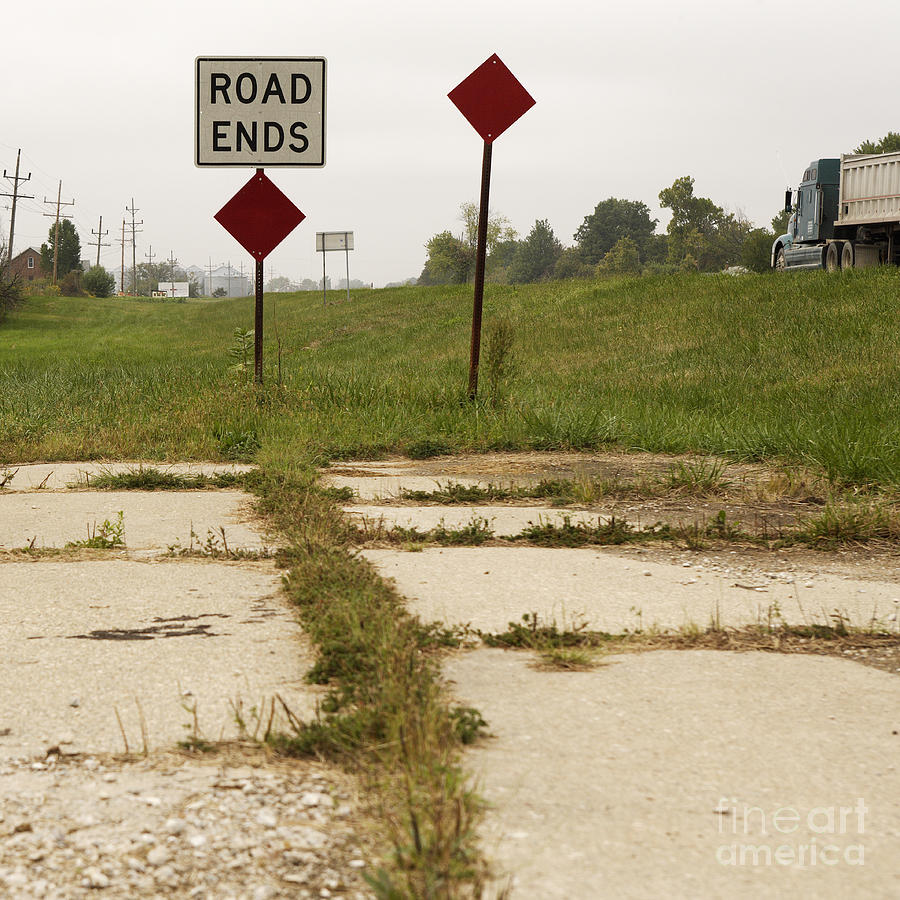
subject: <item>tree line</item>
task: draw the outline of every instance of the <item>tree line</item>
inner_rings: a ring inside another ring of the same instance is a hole
[[[727,212],[708,198],[695,196],[693,178],[685,175],[659,193],[660,205],[673,213],[665,233],[657,233],[657,222],[644,202],[611,197],[598,203],[575,232],[573,245],[564,247],[547,220],[537,219],[526,237],[520,240],[505,216],[491,213],[488,220],[486,280],[504,283],[522,283],[565,278],[586,278],[611,274],[665,273],[680,271],[717,271],[734,264],[761,272],[770,266],[770,248],[776,236],[784,231],[787,216],[781,212],[773,218],[772,229],[755,228],[745,217]],[[475,203],[461,204],[462,231],[458,236],[447,230],[435,235],[426,243],[427,258],[418,284],[466,283],[474,274],[478,209]]]
[[[744,215],[728,212],[708,198],[695,195],[693,176],[682,176],[658,193],[660,206],[672,212],[665,234],[656,232],[657,221],[644,202],[611,197],[598,203],[574,234],[574,244],[567,247],[557,238],[547,220],[537,219],[525,239],[520,239],[505,216],[489,214],[487,241],[486,280],[503,283],[518,283],[624,274],[658,274],[685,271],[714,272],[732,266],[741,266],[756,272],[770,269],[773,240],[786,232],[789,214],[781,209],[772,219],[770,228],[755,227]],[[425,245],[427,256],[418,284],[466,283],[474,275],[478,211],[476,203],[463,203],[460,208],[461,233],[454,235],[449,229],[433,236]],[[900,151],[900,133],[890,132],[877,141],[865,140],[852,151],[858,155]]]

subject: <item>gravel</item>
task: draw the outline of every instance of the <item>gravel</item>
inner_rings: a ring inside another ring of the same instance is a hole
[[[52,754],[42,761],[25,758],[0,761],[0,895],[15,900],[34,898],[57,900],[98,895],[123,898],[170,897],[264,900],[279,898],[372,897],[363,877],[375,858],[351,780],[341,772],[313,763],[274,764],[236,753],[230,758],[194,759],[171,753],[130,761],[108,757],[68,757]]]

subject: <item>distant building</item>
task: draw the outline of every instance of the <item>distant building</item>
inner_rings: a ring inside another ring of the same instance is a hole
[[[246,296],[250,294],[250,277],[227,265],[223,265],[211,270],[195,266],[187,267],[186,272],[202,285],[202,296],[210,297],[219,289],[224,290],[224,296],[233,297]]]
[[[18,275],[23,282],[28,282],[47,276],[41,266],[41,255],[39,250],[29,247],[11,259],[9,268],[12,275]]]
[[[165,296],[175,298],[189,298],[189,282],[185,281],[183,282],[158,282],[158,289],[156,293]]]

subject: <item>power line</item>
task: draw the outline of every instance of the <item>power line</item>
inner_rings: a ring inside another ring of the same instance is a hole
[[[14,236],[15,218],[17,201],[19,197],[18,188],[20,182],[28,182],[31,178],[31,172],[25,177],[20,178],[19,172],[21,153],[21,149],[18,149],[16,167],[14,176],[9,176],[4,167],[3,177],[13,182],[13,193],[0,192],[0,196],[12,197],[10,228],[10,233],[7,261],[8,265],[12,260]],[[22,199],[34,199],[33,195],[21,195]]]

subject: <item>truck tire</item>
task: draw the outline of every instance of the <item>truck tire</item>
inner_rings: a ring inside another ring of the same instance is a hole
[[[841,270],[842,260],[842,253],[844,242],[840,241],[834,241],[829,243],[826,251],[825,262],[825,269],[829,272],[837,272]]]
[[[774,268],[776,272],[784,272],[786,268],[784,248],[780,246],[776,252]]]
[[[844,243],[841,254],[841,269],[850,269],[854,268],[855,262],[855,246],[853,241],[848,241]]]

